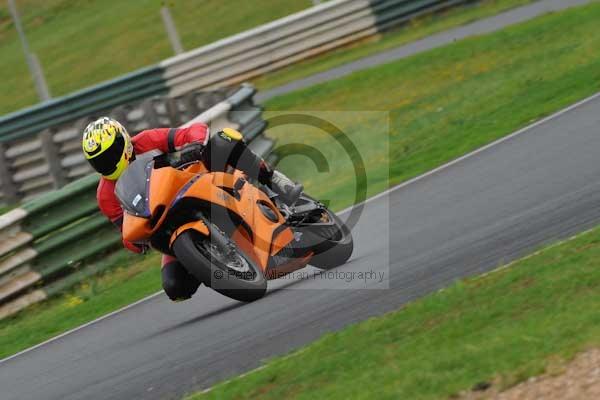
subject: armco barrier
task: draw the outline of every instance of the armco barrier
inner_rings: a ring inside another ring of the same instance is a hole
[[[79,131],[82,118],[151,96],[166,93],[171,97],[177,97],[198,89],[230,87],[248,79],[291,64],[306,58],[376,34],[418,16],[472,0],[333,0],[267,24],[165,60],[158,64],[92,87],[0,118],[0,203],[10,203],[57,188],[88,173],[85,165],[73,149],[72,135]],[[176,104],[194,103],[185,97],[165,104],[171,109],[176,109]],[[152,102],[143,103],[144,113],[153,108]]]
[[[43,131],[39,133],[16,139],[0,141],[0,177],[3,202],[11,204],[30,199],[40,194],[60,187],[92,172],[88,163],[84,160],[80,147],[80,136],[85,125],[100,114],[88,114],[88,115]],[[126,104],[102,113],[113,116],[123,123],[132,134],[152,126],[176,126],[225,99],[235,88],[208,92],[193,92],[177,97],[152,97],[144,100]]]
[[[0,319],[8,316],[59,291],[104,268],[101,262],[82,264],[96,254],[120,247],[120,236],[113,226],[98,211],[95,194],[98,179],[97,175],[90,175],[66,185],[62,188],[25,203],[20,207],[0,216]],[[260,107],[253,104],[252,98],[256,90],[251,85],[243,85],[226,98],[187,123],[201,121],[209,124],[212,133],[225,126],[235,127],[242,131],[251,145],[257,140],[270,141],[261,136],[266,124],[262,119]]]
[[[247,31],[163,61],[158,65],[164,72],[164,76],[170,95],[179,95],[195,89],[220,87],[235,84],[265,73],[291,64],[306,58],[373,35],[426,13],[430,13],[469,0],[334,0]]]
[[[167,89],[163,77],[163,72],[159,66],[154,65],[86,89],[27,108],[0,118],[0,141],[7,141],[16,139],[36,133],[44,129],[80,118],[102,110],[112,109],[120,105],[155,95],[167,93]]]

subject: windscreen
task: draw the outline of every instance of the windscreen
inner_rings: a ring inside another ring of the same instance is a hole
[[[158,151],[151,151],[138,156],[127,168],[119,178],[116,185],[115,193],[120,202],[123,209],[131,214],[142,217],[150,217],[150,212],[148,205],[148,188],[150,176],[154,163],[153,158],[161,153]]]

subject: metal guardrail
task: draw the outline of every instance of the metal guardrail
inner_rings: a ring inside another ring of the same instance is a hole
[[[120,105],[149,97],[153,95],[165,94],[167,90],[163,77],[163,72],[157,64],[91,87],[7,115],[0,118],[0,142],[5,142],[35,134],[44,129],[80,118],[102,110],[112,109]]]
[[[97,254],[121,247],[121,238],[109,221],[99,213],[95,196],[98,176],[94,174],[72,182],[60,189],[25,203],[20,207],[0,216],[0,319],[13,314],[33,303],[40,301],[77,282],[102,268],[97,264],[83,263]],[[243,85],[229,96],[184,125],[200,121],[209,124],[213,133],[226,126],[234,127],[243,132],[251,145],[257,140],[272,144],[269,139],[262,136],[266,124],[262,117],[262,108],[253,104],[254,87]],[[83,236],[92,239],[82,240]]]
[[[162,69],[170,95],[179,95],[195,89],[221,87],[238,83],[330,50],[373,35],[396,26],[425,13],[430,13],[469,0],[333,0],[211,44],[165,60],[158,65]]]
[[[238,84],[248,79],[381,32],[418,16],[472,0],[333,0],[261,26],[165,60],[158,64],[101,84],[0,118],[0,204],[14,203],[62,186],[90,172],[75,150],[72,138],[78,132],[88,116],[121,106],[118,117],[123,118],[124,104],[159,94],[167,93],[176,100],[166,102],[165,106],[172,110],[195,101],[184,97],[194,90],[228,87]],[[153,101],[141,104],[142,111],[151,113],[143,120],[153,120],[153,125],[160,125],[162,120],[159,112],[152,118]],[[166,125],[173,125],[178,121],[168,121]]]
[[[84,127],[99,114],[91,114],[29,136],[9,141],[0,142],[0,177],[3,203],[15,204],[22,200],[26,201],[45,192],[56,189],[93,172],[81,153],[80,135]],[[176,126],[200,113],[223,100],[233,89],[208,92],[193,92],[177,97],[154,97],[141,101],[120,106],[103,114],[115,117],[133,134],[149,127],[168,126]]]

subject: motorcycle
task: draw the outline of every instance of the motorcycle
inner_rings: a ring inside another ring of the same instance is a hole
[[[340,219],[322,203],[303,193],[293,206],[286,205],[267,186],[251,183],[242,171],[230,168],[228,172],[210,172],[200,160],[201,147],[190,145],[175,153],[148,152],[137,156],[117,181],[116,194],[124,211],[122,233],[124,239],[134,243],[149,245],[163,253],[176,257],[188,271],[200,281],[223,295],[241,301],[250,302],[265,296],[268,280],[278,278],[309,265],[328,270],[346,263],[353,251],[353,239],[350,231]]]

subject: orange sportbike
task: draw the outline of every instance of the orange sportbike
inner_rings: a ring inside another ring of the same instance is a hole
[[[122,238],[135,243],[144,243],[161,252],[176,257],[189,272],[206,285],[226,296],[242,301],[254,301],[264,296],[267,288],[267,280],[281,277],[310,264],[318,268],[327,269],[344,264],[352,255],[353,243],[351,233],[341,220],[321,203],[305,194],[292,206],[285,205],[268,187],[251,183],[243,172],[232,168],[227,172],[211,172],[198,160],[199,147],[187,146],[179,152],[165,154],[155,151],[139,155],[117,181],[116,192],[124,211]]]

